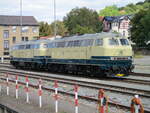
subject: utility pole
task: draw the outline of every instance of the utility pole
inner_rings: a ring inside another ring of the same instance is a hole
[[[20,38],[22,38],[22,0],[20,0]]]
[[[57,30],[56,27],[56,0],[54,0],[54,37],[56,38],[57,31],[55,30]]]

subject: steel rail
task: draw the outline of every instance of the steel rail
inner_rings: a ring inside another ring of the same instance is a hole
[[[130,110],[130,106],[121,104],[119,103],[117,103],[109,101],[109,105],[111,105],[113,107],[119,106],[119,108],[123,109]],[[80,99],[84,99],[90,101],[97,102],[98,104],[98,99],[96,98],[90,97],[79,95],[78,95]],[[74,95],[75,94],[63,91],[57,91],[60,93],[66,95],[72,96],[73,98]],[[42,89],[47,91],[54,92],[55,92],[55,89],[49,88],[42,86]],[[33,84],[29,83],[29,86],[34,88],[38,89],[38,85]],[[18,83],[22,85],[27,85],[25,84],[27,83],[23,82],[18,81]],[[145,109],[144,111],[145,113],[149,113],[150,111],[150,109]],[[15,83],[15,80],[9,80],[10,82]],[[0,79],[6,81],[6,78],[2,78]]]
[[[54,81],[56,80],[61,83],[73,85],[73,84],[77,84],[83,87],[94,88],[94,89],[98,89],[102,88],[108,91],[119,93],[131,95],[133,96],[135,93],[140,95],[141,97],[150,98],[150,91],[148,91],[137,89],[132,88],[115,86],[106,84],[91,82],[79,80],[75,80],[70,78],[69,80],[69,78],[49,76],[44,74],[34,73],[21,72],[11,71],[9,69],[9,73],[13,75],[17,75],[17,74],[24,77],[27,75],[31,78],[36,79],[42,79],[46,81]],[[7,70],[3,71],[5,70],[2,71],[0,68],[0,72],[5,73],[7,72]]]
[[[122,81],[125,82],[131,83],[138,84],[150,85],[150,81],[146,80],[135,79],[131,78],[124,78],[123,76]],[[111,80],[112,81],[116,81],[116,82],[121,80],[119,79],[114,79],[108,78],[109,82]],[[15,69],[12,65],[12,68],[11,67],[11,65],[7,65],[3,67],[9,67],[7,68],[13,69]],[[49,73],[51,74],[55,74],[64,75],[64,73],[60,74],[61,73]],[[142,75],[140,74],[142,73],[137,73],[137,76],[140,76],[138,74]],[[150,77],[150,73],[149,76],[148,75],[148,74],[145,75],[148,76],[146,77]],[[132,76],[135,76],[133,73]],[[69,76],[73,76],[75,75],[71,75]],[[97,79],[95,76],[94,78]],[[1,68],[1,63],[0,66]],[[67,75],[69,75],[68,73]],[[105,80],[106,80],[106,79],[105,78]],[[92,79],[93,79],[93,78],[92,78]]]

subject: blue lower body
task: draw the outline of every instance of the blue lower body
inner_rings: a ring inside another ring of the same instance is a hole
[[[11,62],[27,62],[36,63],[38,65],[43,65],[41,66],[45,67],[49,64],[61,64],[70,65],[87,66],[96,66],[101,70],[104,72],[108,73],[109,74],[111,73],[112,76],[114,76],[119,73],[120,74],[125,74],[132,70],[133,66],[132,64],[132,60],[111,60],[110,57],[91,57],[91,59],[53,59],[49,57],[43,57],[39,56],[41,57],[27,58],[11,58]]]

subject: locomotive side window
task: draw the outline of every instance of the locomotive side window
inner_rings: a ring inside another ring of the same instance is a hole
[[[69,41],[67,45],[67,47],[73,47],[74,43],[73,45],[74,41]]]
[[[129,45],[129,43],[127,39],[120,39],[121,45]]]
[[[31,49],[34,49],[35,47],[33,43],[31,46]]]
[[[26,49],[30,49],[31,47],[31,45],[26,45]]]
[[[117,39],[109,39],[109,45],[119,45],[119,43]]]
[[[52,42],[48,44],[48,48],[54,48],[55,47],[55,43],[53,42]]]
[[[65,42],[57,42],[56,45],[56,47],[65,47]]]
[[[39,48],[39,44],[35,44],[34,48],[37,49]]]
[[[95,44],[97,46],[102,46],[103,44],[103,40],[101,39],[96,39]]]
[[[93,39],[88,39],[83,41],[83,43],[84,41],[83,46],[92,46],[93,44]]]
[[[80,41],[79,40],[75,40],[74,43],[74,44],[75,47],[79,47],[80,45]]]
[[[25,49],[25,45],[19,45],[19,49]]]

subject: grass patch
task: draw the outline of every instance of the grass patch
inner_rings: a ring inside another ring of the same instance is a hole
[[[137,52],[134,54],[134,58],[143,58],[143,56],[141,52]]]

